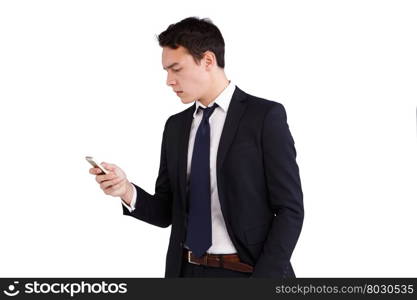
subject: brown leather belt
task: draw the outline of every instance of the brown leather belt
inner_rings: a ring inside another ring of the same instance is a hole
[[[244,272],[249,272],[249,273],[253,272],[253,267],[245,263],[241,262],[239,256],[236,254],[206,254],[201,257],[195,257],[190,250],[184,249],[184,257],[189,263],[199,265],[214,267],[219,267],[235,271]]]

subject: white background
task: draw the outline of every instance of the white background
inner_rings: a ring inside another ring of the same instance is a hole
[[[304,195],[305,217],[302,233],[291,260],[298,277],[417,276],[416,199],[417,6],[415,1],[186,1],[0,1],[0,239],[0,277],[39,276],[163,277],[170,228],[162,229],[123,215],[120,200],[104,194],[88,172],[89,166],[83,156],[92,155],[103,161],[115,163],[124,169],[129,179],[153,194],[158,169],[163,126],[169,116],[187,108],[165,84],[166,74],[161,65],[161,50],[155,37],[170,24],[189,16],[208,17],[221,29],[226,42],[226,73],[233,82],[250,94],[280,102],[286,107],[290,129],[295,140]]]

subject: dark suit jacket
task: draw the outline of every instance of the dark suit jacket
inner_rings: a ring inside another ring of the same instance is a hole
[[[217,180],[219,199],[228,233],[242,261],[255,267],[252,277],[266,277],[279,278],[296,276],[289,261],[299,236],[302,226],[304,213],[303,206],[303,198],[293,139],[289,130],[284,107],[279,103],[255,97],[244,92],[236,87],[229,106],[219,145],[216,165],[217,169]],[[148,193],[136,185],[137,193],[136,209],[131,213],[123,206],[123,213],[157,226],[164,227],[172,226],[166,261],[165,277],[179,277],[187,223],[186,173],[189,137],[195,104],[187,109],[168,118],[163,133],[159,173],[156,183],[154,196]]]

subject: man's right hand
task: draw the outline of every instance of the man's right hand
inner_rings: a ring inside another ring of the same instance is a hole
[[[109,170],[109,174],[103,174],[99,168],[90,168],[89,173],[95,175],[96,175],[96,180],[99,184],[101,189],[103,190],[105,194],[110,195],[116,197],[121,197],[126,204],[130,205],[132,199],[133,191],[133,187],[131,183],[127,179],[125,174],[122,169],[117,166],[117,165],[104,162],[100,164],[106,169]]]

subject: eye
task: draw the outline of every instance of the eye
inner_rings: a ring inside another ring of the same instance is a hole
[[[180,68],[178,69],[172,69],[174,73],[175,71],[176,73],[180,71],[182,69]]]

